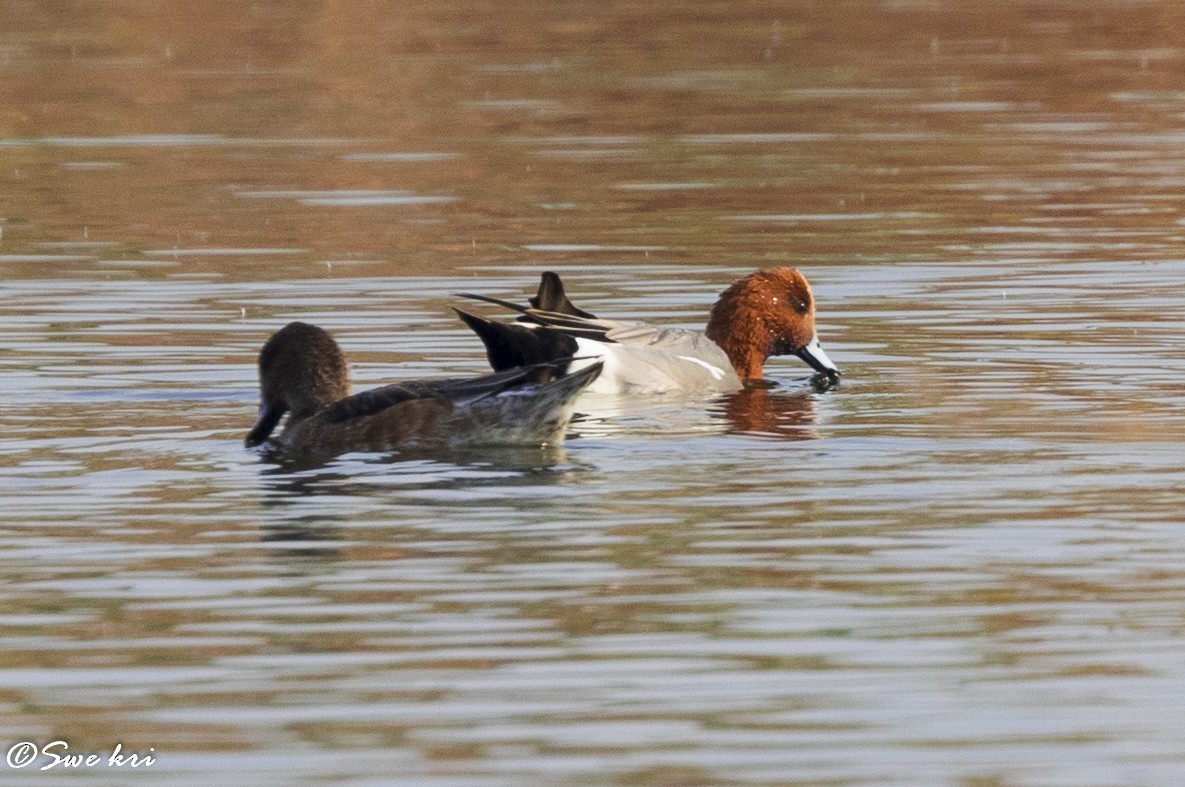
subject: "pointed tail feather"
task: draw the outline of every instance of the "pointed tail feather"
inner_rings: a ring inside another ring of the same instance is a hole
[[[527,307],[521,306],[512,302],[490,296],[471,293],[459,292],[454,292],[455,296],[501,306],[510,310],[527,316],[531,310]]]
[[[542,274],[540,284],[536,295],[528,300],[534,309],[588,319],[596,319],[595,315],[576,307],[567,297],[562,281],[556,272],[547,271]]]
[[[492,368],[497,371],[553,361],[573,356],[578,348],[576,340],[570,336],[544,327],[530,328],[518,323],[502,323],[471,314],[454,307],[454,311],[478,336],[486,347],[487,357]]]
[[[617,326],[612,321],[602,320],[572,305],[563,293],[562,284],[554,273],[545,273],[538,294],[530,299],[532,304],[539,303],[561,310],[557,311],[533,306],[523,306],[496,297],[456,291],[455,296],[500,306],[518,314],[517,322],[538,325],[558,330],[573,337],[587,338],[595,341],[613,343],[606,335]]]
[[[603,369],[603,363],[598,361],[575,371],[567,371],[574,358],[563,358],[558,360],[491,374],[471,381],[457,381],[471,383],[471,387],[483,386],[485,390],[473,401],[480,401],[528,386],[538,386],[536,392],[541,396],[545,394],[551,401],[563,402],[574,397],[596,379]]]
[[[558,395],[565,399],[574,397],[594,382],[603,370],[603,362],[598,360],[588,366],[572,371],[567,372],[564,376],[552,383],[548,384],[548,387],[554,389]]]

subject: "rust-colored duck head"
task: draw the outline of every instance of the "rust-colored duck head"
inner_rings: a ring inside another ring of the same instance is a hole
[[[737,280],[721,295],[711,312],[706,335],[722,348],[728,356],[738,376],[744,380],[762,379],[765,361],[772,355],[795,355],[819,372],[834,380],[841,374],[818,344],[815,329],[815,305],[810,287],[805,277],[795,268],[779,268],[759,271]]]
[[[244,441],[247,447],[257,446],[269,437],[285,413],[289,413],[289,426],[309,417],[321,409],[350,395],[351,387],[346,360],[334,339],[324,329],[302,322],[292,322],[271,336],[261,350],[258,361],[261,392],[261,400],[258,420]]]

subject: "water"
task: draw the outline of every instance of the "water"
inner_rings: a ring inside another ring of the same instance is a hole
[[[0,546],[6,567],[0,593],[0,746],[67,740],[70,752],[153,752],[151,772],[84,767],[91,781],[407,784],[1173,784],[1185,778],[1184,570],[1180,282],[1184,279],[1182,13],[1176,3],[909,3],[753,3],[735,4],[258,4],[242,6],[10,4],[0,42]],[[774,264],[800,266],[815,286],[821,342],[846,374],[839,388],[819,393],[793,357],[766,367],[776,386],[708,400],[587,398],[564,447],[413,456],[348,455],[322,467],[281,467],[241,448],[257,406],[254,354],[270,332],[292,318],[316,322],[339,337],[361,387],[410,377],[480,373],[485,358],[450,310],[459,291],[522,299],[545,268],[561,272],[575,301],[592,312],[699,328],[719,292],[735,277]],[[28,780],[62,780],[63,765]]]

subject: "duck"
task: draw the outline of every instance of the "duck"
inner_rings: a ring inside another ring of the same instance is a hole
[[[514,323],[496,321],[453,307],[457,314],[483,341],[491,367],[500,370],[559,357],[580,357],[599,360],[605,368],[587,391],[614,394],[659,394],[681,392],[727,393],[763,379],[765,364],[770,356],[795,355],[809,365],[828,387],[838,383],[841,372],[820,346],[815,329],[815,304],[808,280],[795,268],[763,269],[735,280],[721,295],[711,310],[705,332],[602,319],[572,304],[557,273],[543,272],[538,290],[527,306],[484,295],[457,292],[455,296],[505,307],[520,315]]]
[[[262,347],[258,359],[261,399],[257,421],[244,440],[248,448],[266,443],[286,413],[288,418],[281,433],[270,442],[287,454],[336,455],[352,451],[388,451],[409,448],[549,444],[560,442],[573,415],[573,399],[600,375],[602,364],[596,361],[571,370],[572,358],[555,358],[473,378],[410,380],[352,394],[347,361],[330,333],[314,324],[293,321],[274,333]]]

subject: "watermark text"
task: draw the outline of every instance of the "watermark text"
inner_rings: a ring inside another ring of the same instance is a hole
[[[6,760],[8,767],[19,769],[28,767],[47,759],[49,762],[42,762],[37,770],[44,771],[56,768],[69,769],[103,767],[130,768],[148,768],[155,764],[155,748],[149,748],[147,752],[124,752],[122,743],[115,744],[114,749],[108,753],[89,752],[79,753],[70,753],[67,741],[56,740],[40,746],[30,741],[17,742],[7,750]]]

